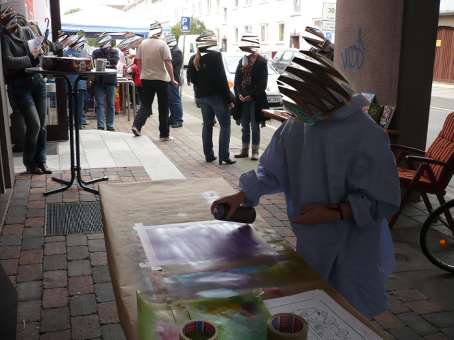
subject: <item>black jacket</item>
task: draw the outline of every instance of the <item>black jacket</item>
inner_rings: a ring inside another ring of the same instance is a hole
[[[241,108],[242,103],[239,99],[239,95],[247,96],[249,95],[255,103],[255,108],[256,112],[255,117],[257,121],[262,122],[265,120],[262,112],[262,109],[269,107],[266,94],[268,75],[268,71],[267,60],[263,57],[259,55],[251,71],[251,83],[248,88],[244,89],[241,86],[243,78],[242,65],[242,58],[239,62],[236,71],[234,84],[235,94],[235,109],[233,115],[235,120],[239,121],[241,117]]]
[[[108,63],[108,67],[111,68],[116,69],[119,59],[119,52],[116,48],[104,49],[99,48],[93,51],[92,58],[95,64],[97,58],[107,59]],[[95,76],[95,84],[102,85],[109,85],[109,86],[117,84],[117,76],[115,73],[114,75],[102,76]]]
[[[172,50],[171,48],[172,63],[174,75],[174,79],[181,85],[182,85],[181,72],[183,64],[183,54],[181,50],[178,46],[175,46]]]

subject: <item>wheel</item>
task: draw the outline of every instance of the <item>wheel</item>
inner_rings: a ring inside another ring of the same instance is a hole
[[[430,214],[426,221],[425,221],[420,233],[420,245],[424,254],[433,264],[442,269],[449,272],[454,273],[454,200],[452,200],[438,208]]]

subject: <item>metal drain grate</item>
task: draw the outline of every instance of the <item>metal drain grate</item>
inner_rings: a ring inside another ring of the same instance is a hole
[[[103,228],[101,215],[100,204],[97,200],[92,202],[79,202],[57,203],[48,203],[46,207],[46,220],[45,235],[49,236],[60,235],[65,235],[73,233],[87,233],[102,232]]]

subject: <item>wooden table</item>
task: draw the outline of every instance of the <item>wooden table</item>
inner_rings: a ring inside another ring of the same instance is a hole
[[[104,226],[104,230],[108,261],[120,319],[122,325],[128,339],[133,340],[138,339],[137,330],[137,307],[136,294],[137,290],[142,291],[147,288],[143,273],[144,269],[138,264],[147,261],[137,234],[133,228],[135,223],[142,223],[146,225],[157,225],[212,220],[209,208],[210,202],[206,199],[207,195],[215,193],[221,196],[235,192],[225,180],[218,178],[207,178],[138,183],[115,184],[107,183],[101,184],[99,188]],[[320,279],[319,275],[315,272],[301,259],[303,277],[291,287],[286,287],[284,296],[316,288],[323,289],[365,324],[374,330],[372,324],[351,307],[341,296]],[[277,234],[258,216],[255,226],[256,230],[265,236],[272,236]],[[294,252],[284,245],[283,241],[276,240],[281,243],[283,253]]]

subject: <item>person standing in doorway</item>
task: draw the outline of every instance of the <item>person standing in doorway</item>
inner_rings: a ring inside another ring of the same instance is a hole
[[[28,74],[24,69],[39,65],[40,47],[30,50],[28,46],[28,41],[36,38],[31,31],[19,26],[17,22],[16,12],[9,8],[5,8],[0,11],[1,44],[2,50],[3,66],[9,97],[24,119],[26,130],[23,152],[23,162],[28,173],[33,174],[48,174],[52,173],[46,165],[47,151],[47,134],[46,125],[47,103],[47,96],[45,82],[43,78],[40,74]]]
[[[230,115],[229,108],[234,108],[233,97],[230,92],[228,85],[221,53],[209,48],[217,46],[217,38],[213,31],[205,31],[196,39],[197,53],[188,67],[188,73],[195,90],[195,95],[201,108],[203,120],[202,138],[204,155],[207,162],[213,162],[216,158],[213,151],[213,146],[212,137],[214,120],[216,116],[220,124],[219,147],[219,164],[233,164],[236,162],[230,159],[229,149],[230,137]]]
[[[139,68],[141,72],[142,92],[142,105],[141,109],[136,116],[132,127],[132,131],[135,136],[140,136],[141,130],[151,113],[153,101],[156,93],[158,98],[159,124],[159,129],[160,141],[170,141],[169,130],[169,116],[168,89],[169,83],[173,86],[179,86],[174,76],[171,53],[169,48],[165,42],[160,38],[162,34],[162,27],[160,23],[156,21],[150,25],[149,39],[144,40],[138,47],[136,56]]]
[[[97,120],[97,129],[102,130],[115,131],[114,123],[115,111],[115,107],[114,103],[115,97],[115,93],[117,82],[117,74],[110,74],[108,75],[96,76],[94,84],[95,86],[95,99],[96,103],[95,108]],[[93,52],[92,57],[95,63],[97,58],[107,59],[107,67],[109,68],[116,69],[119,59],[119,54],[118,50],[112,47],[113,39],[109,34],[103,33],[97,37],[97,45],[100,47]]]
[[[252,132],[252,151],[251,160],[258,160],[259,155],[260,137],[260,123],[264,123],[264,118],[262,113],[262,109],[268,107],[266,92],[268,75],[267,60],[258,53],[260,46],[258,35],[243,35],[240,44],[240,49],[246,53],[239,63],[236,71],[234,85],[236,99],[237,115],[235,118],[240,121],[242,128],[242,148],[240,153],[234,156],[237,158],[248,158]]]
[[[177,40],[173,34],[170,34],[165,37],[165,40],[171,51],[172,62],[174,77],[178,84],[178,86],[174,86],[173,84],[169,84],[168,90],[169,102],[169,106],[170,114],[169,123],[172,128],[179,128],[183,126],[183,111],[180,92],[182,83],[181,72],[183,64],[183,54],[181,50],[177,45]]]

